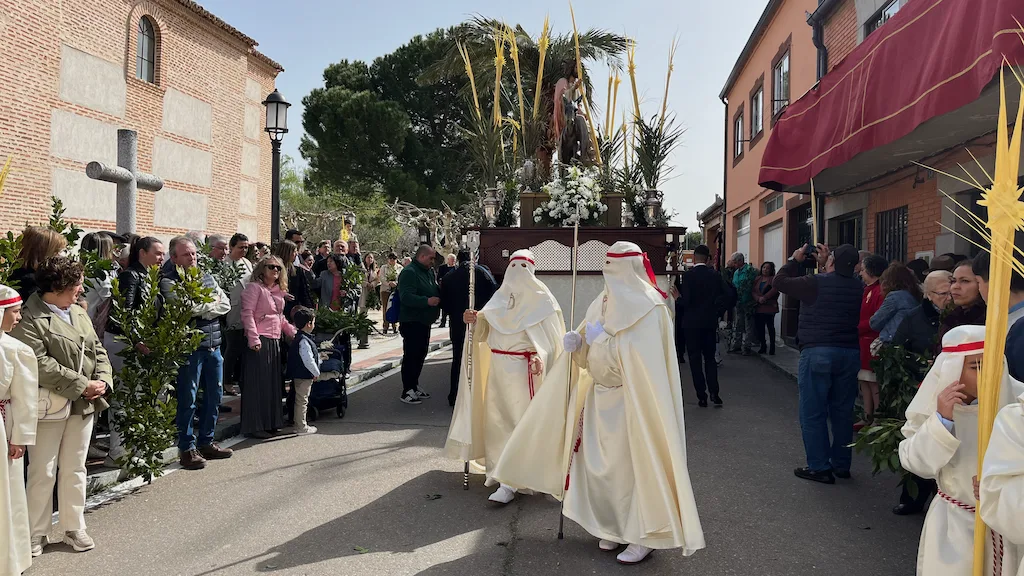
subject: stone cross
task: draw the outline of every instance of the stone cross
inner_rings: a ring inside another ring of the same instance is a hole
[[[137,141],[137,131],[120,128],[117,133],[118,138],[117,155],[118,166],[107,166],[100,162],[92,161],[86,167],[86,173],[89,178],[102,181],[117,183],[116,220],[116,233],[121,234],[136,232],[136,200],[138,188],[151,191],[159,191],[164,185],[163,180],[156,176],[138,171]]]

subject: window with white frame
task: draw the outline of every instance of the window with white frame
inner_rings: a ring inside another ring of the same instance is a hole
[[[747,261],[749,261],[750,231],[750,213],[749,210],[736,217],[736,226],[737,252],[743,253]]]
[[[869,35],[883,25],[893,16],[898,12],[901,6],[901,0],[891,0],[883,6],[881,10],[872,17],[865,25],[865,36]]]
[[[789,104],[790,92],[790,53],[787,51],[776,63],[773,69],[773,95],[772,110],[773,116],[778,114]]]
[[[765,215],[770,214],[776,211],[781,209],[783,206],[783,194],[778,194],[765,200],[764,203],[765,208],[764,213]]]
[[[750,136],[752,139],[763,131],[763,87],[759,87],[751,98],[751,125]]]
[[[744,131],[743,114],[741,113],[736,118],[734,122],[734,158],[739,158],[743,153],[743,137]]]

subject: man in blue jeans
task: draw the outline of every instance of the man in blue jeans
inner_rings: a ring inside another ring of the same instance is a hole
[[[798,339],[800,350],[798,378],[799,397],[799,415],[808,466],[794,469],[796,477],[834,485],[836,477],[849,479],[852,456],[853,412],[858,390],[857,376],[859,369],[858,325],[863,286],[853,273],[859,259],[859,252],[852,245],[842,245],[830,256],[828,247],[820,244],[812,251],[806,245],[796,251],[793,256],[777,274],[772,285],[782,293],[790,295],[800,300]],[[821,274],[804,275],[806,258],[813,258]]]
[[[223,342],[221,320],[231,309],[230,300],[210,274],[203,274],[203,285],[212,291],[212,302],[197,305],[193,311],[192,322],[195,328],[203,332],[203,339],[198,349],[190,355],[186,363],[179,368],[176,385],[179,462],[183,469],[196,470],[204,468],[208,459],[219,459],[230,458],[232,450],[220,448],[213,441],[223,389],[222,385],[223,361],[220,348]],[[166,303],[176,299],[174,285],[181,280],[181,275],[185,269],[195,268],[197,264],[196,246],[189,238],[177,237],[171,240],[169,250],[171,266],[164,270],[160,283],[160,289]],[[203,389],[203,398],[199,407],[199,427],[197,434],[193,424],[197,409],[197,398],[200,385]]]

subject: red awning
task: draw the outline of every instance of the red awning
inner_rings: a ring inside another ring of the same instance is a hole
[[[899,140],[928,120],[958,109],[979,98],[984,88],[992,81],[1005,57],[1012,64],[1024,63],[1024,45],[1017,32],[1023,32],[1014,17],[1024,23],[1024,0],[912,0],[821,80],[818,86],[790,105],[777,122],[767,144],[758,178],[761,186],[777,190],[805,185],[820,172],[843,164],[861,153]]]

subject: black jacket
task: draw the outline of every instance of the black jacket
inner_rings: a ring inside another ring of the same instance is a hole
[[[929,301],[925,301],[919,306],[910,311],[899,325],[891,342],[894,345],[902,346],[908,350],[917,354],[924,354],[933,351],[938,334],[941,317],[941,312]]]
[[[718,318],[726,311],[727,301],[723,276],[708,266],[702,265],[693,268],[682,275],[678,288],[680,295],[676,304],[677,316],[676,321],[683,323],[683,332],[696,334],[717,328]]]
[[[453,323],[461,323],[463,314],[469,307],[469,264],[465,263],[455,268],[445,275],[440,285],[441,308],[452,318]],[[480,309],[487,303],[497,290],[497,283],[489,271],[481,265],[476,265],[475,308]]]
[[[13,271],[9,278],[9,283],[17,285],[17,290],[23,302],[27,302],[30,296],[35,293],[38,289],[35,278],[35,272],[27,267],[22,267]]]
[[[148,278],[148,270],[137,262],[118,273],[117,277],[119,293],[123,295],[125,306],[130,310],[136,310],[142,306],[142,288]],[[105,331],[115,334],[122,334],[121,329],[114,318],[110,316]],[[157,291],[158,307],[162,307],[162,295]]]
[[[284,311],[285,318],[291,321],[291,311],[296,306],[302,306],[314,310],[316,306],[313,299],[314,288],[316,288],[316,279],[314,279],[311,272],[299,266],[293,266],[292,271],[288,278],[288,292],[295,298],[290,301],[286,301]]]
[[[858,328],[861,303],[863,299],[863,284],[858,278],[842,276],[836,272],[804,276],[802,265],[791,259],[776,275],[772,285],[780,292],[796,298],[800,301],[797,339],[801,349],[817,347],[829,347],[859,349]]]

